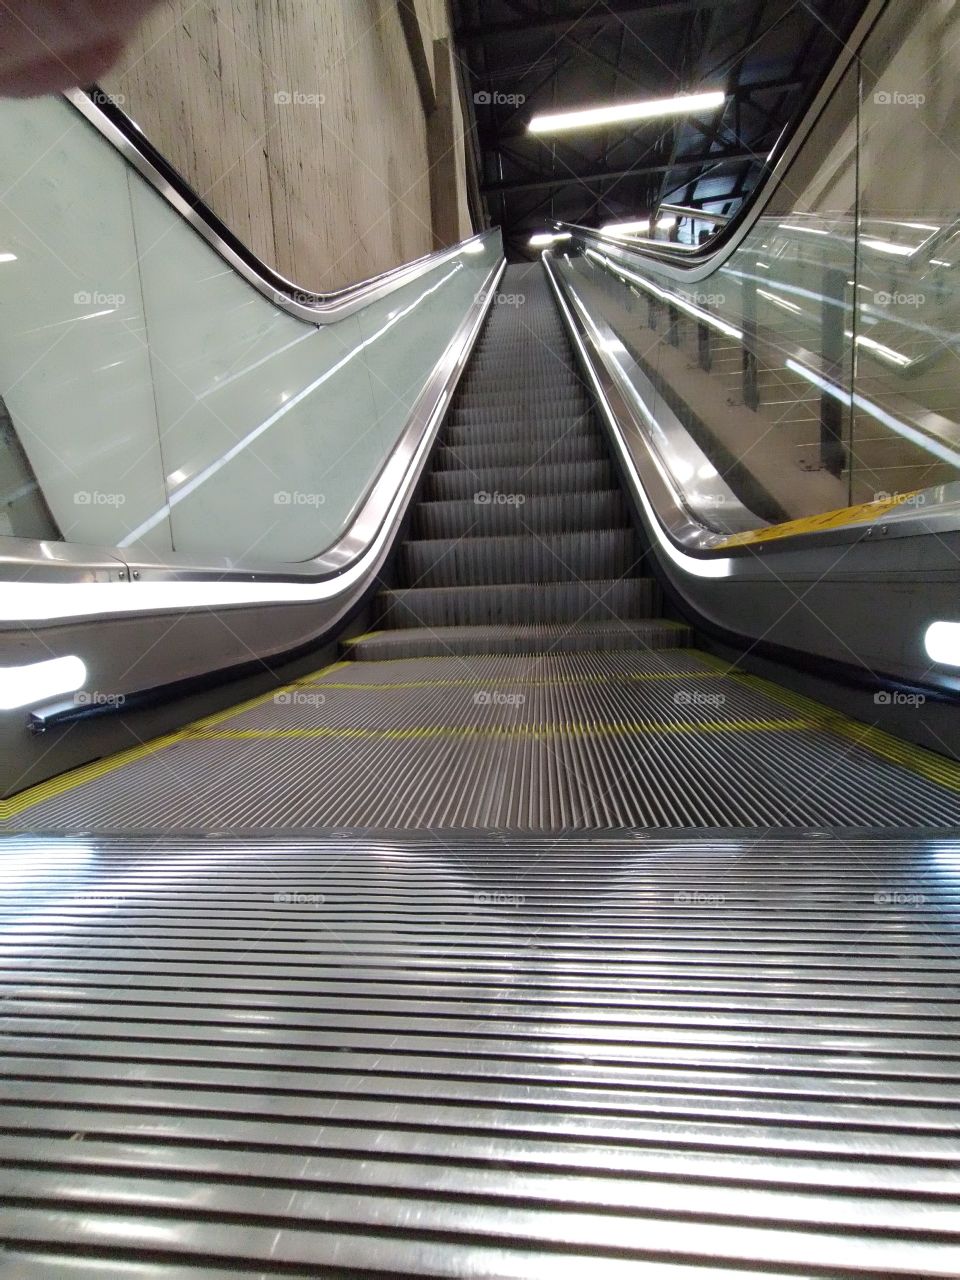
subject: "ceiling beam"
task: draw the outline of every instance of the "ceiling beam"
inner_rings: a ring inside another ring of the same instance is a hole
[[[459,27],[455,32],[457,42],[473,42],[501,36],[509,36],[541,31],[571,30],[582,21],[591,25],[610,25],[631,18],[654,18],[669,20],[698,9],[711,8],[723,4],[726,0],[649,0],[618,4],[611,0],[607,3],[596,4],[588,9],[560,15],[496,22],[483,25]]]
[[[537,179],[526,179],[485,184],[482,188],[484,193],[493,195],[518,191],[557,188],[568,185],[588,186],[596,182],[664,172],[673,169],[713,166],[725,163],[737,163],[756,159],[754,152],[738,150],[725,153],[716,153],[682,159],[673,164],[661,164],[641,166],[619,170],[603,170],[581,175],[573,173]]]

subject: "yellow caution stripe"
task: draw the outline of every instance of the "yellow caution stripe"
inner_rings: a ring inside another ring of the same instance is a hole
[[[920,746],[900,739],[870,724],[852,719],[830,707],[760,677],[739,671],[727,662],[713,655],[697,651],[699,657],[712,665],[717,673],[764,694],[783,705],[810,718],[818,728],[832,732],[864,748],[876,756],[895,764],[950,790],[960,792],[960,763],[939,755]]]
[[[6,800],[0,800],[0,821],[5,821],[40,803],[72,791],[86,783],[100,778],[188,738],[205,729],[210,729],[237,715],[270,701],[279,693],[292,690],[297,686],[292,683],[200,719],[178,730],[113,755],[99,759],[33,786]],[[345,661],[338,661],[314,674],[314,678],[333,673],[351,664]]]
[[[921,489],[882,497],[872,501],[796,519],[781,523],[731,535],[711,547],[711,551],[723,551],[734,547],[766,542],[805,533],[816,532],[869,522],[914,499]]]
[[[200,732],[192,735],[193,741],[330,739],[343,740],[407,740],[439,738],[489,737],[538,739],[569,736],[580,737],[647,734],[775,732],[811,729],[819,726],[806,719],[790,719],[707,721],[628,721],[617,723],[566,722],[543,724],[443,726],[439,725],[416,726],[386,729],[375,729],[328,726],[276,729],[225,729]]]

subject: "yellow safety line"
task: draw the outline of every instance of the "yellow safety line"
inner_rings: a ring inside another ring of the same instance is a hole
[[[686,721],[638,721],[618,723],[568,723],[513,725],[422,726],[388,729],[374,729],[319,726],[309,728],[220,730],[194,735],[193,741],[254,740],[307,740],[322,739],[393,740],[476,737],[544,738],[568,735],[582,737],[616,735],[677,733],[780,731],[815,728],[815,724],[805,719],[782,719],[778,720]]]
[[[176,743],[193,737],[200,731],[209,728],[272,699],[279,693],[294,688],[294,684],[288,684],[229,708],[202,718],[178,730],[121,752],[89,763],[35,785],[6,800],[0,801],[0,821],[11,818],[40,803],[71,791],[88,782],[98,779]],[[317,672],[315,676],[332,673],[352,664],[340,660]]]
[[[861,721],[854,720],[826,705],[755,675],[737,671],[727,662],[713,655],[697,651],[718,673],[765,694],[775,701],[816,721],[816,727],[836,733],[884,759],[897,764],[947,789],[960,792],[960,764]]]
[[[915,497],[922,491],[916,490],[868,502],[829,511],[731,535],[710,547],[711,551],[722,551],[732,547],[760,543],[804,533],[840,528],[867,522],[882,516]]]

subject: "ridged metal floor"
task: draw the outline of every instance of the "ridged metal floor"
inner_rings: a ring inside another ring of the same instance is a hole
[[[201,1280],[231,1276],[686,1277],[954,1277],[960,1274],[960,986],[960,840],[752,832],[668,838],[633,832],[552,838],[352,832],[314,840],[7,840],[0,843],[6,1035],[3,1042],[4,1276]]]
[[[724,674],[723,665],[690,648],[651,651],[459,656],[348,663],[209,719],[122,758],[99,763],[37,789],[9,829],[40,831],[148,832],[309,830],[327,827],[561,829],[630,826],[960,826],[960,766],[915,749],[752,677]]]

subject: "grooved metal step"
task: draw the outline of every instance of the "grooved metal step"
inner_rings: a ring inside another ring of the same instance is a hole
[[[456,539],[468,534],[477,535],[518,534],[530,529],[543,533],[556,533],[574,529],[582,532],[603,528],[626,526],[628,519],[625,501],[620,491],[611,489],[594,492],[531,496],[521,505],[504,502],[480,504],[473,501],[428,502],[417,504],[412,527],[417,537],[428,539]]]
[[[534,442],[548,441],[558,439],[590,439],[598,441],[606,446],[593,423],[590,415],[569,418],[559,421],[534,425],[510,419],[505,415],[495,422],[460,422],[446,426],[441,444],[453,447],[461,446],[483,445],[497,449],[503,444],[512,444],[522,440]]]
[[[468,625],[570,622],[631,619],[654,616],[659,600],[655,581],[646,577],[608,580],[499,584],[494,585],[397,589],[377,593],[375,609],[378,628]]]
[[[607,460],[606,447],[597,435],[593,434],[567,437],[561,435],[533,440],[526,436],[510,442],[476,444],[442,443],[436,449],[433,458],[434,469],[442,471],[463,468],[472,472],[489,466],[493,454],[500,467],[550,465]]]
[[[502,583],[562,581],[574,576],[583,580],[624,577],[634,570],[641,556],[631,529],[593,530],[588,538],[583,533],[497,537],[466,537],[452,543],[447,539],[407,542],[402,549],[400,561],[405,581],[420,587],[450,587]]]
[[[427,496],[435,500],[472,499],[476,493],[517,495],[529,497],[535,494],[550,494],[608,489],[615,485],[615,476],[612,466],[607,460],[577,463],[506,467],[492,466],[466,471],[434,472],[428,477],[426,487]]]
[[[603,652],[677,648],[692,645],[693,633],[687,625],[669,620],[654,618],[555,624],[540,624],[459,626],[382,630],[349,642],[345,648],[352,660],[364,662],[462,655],[582,653],[597,657]]]

